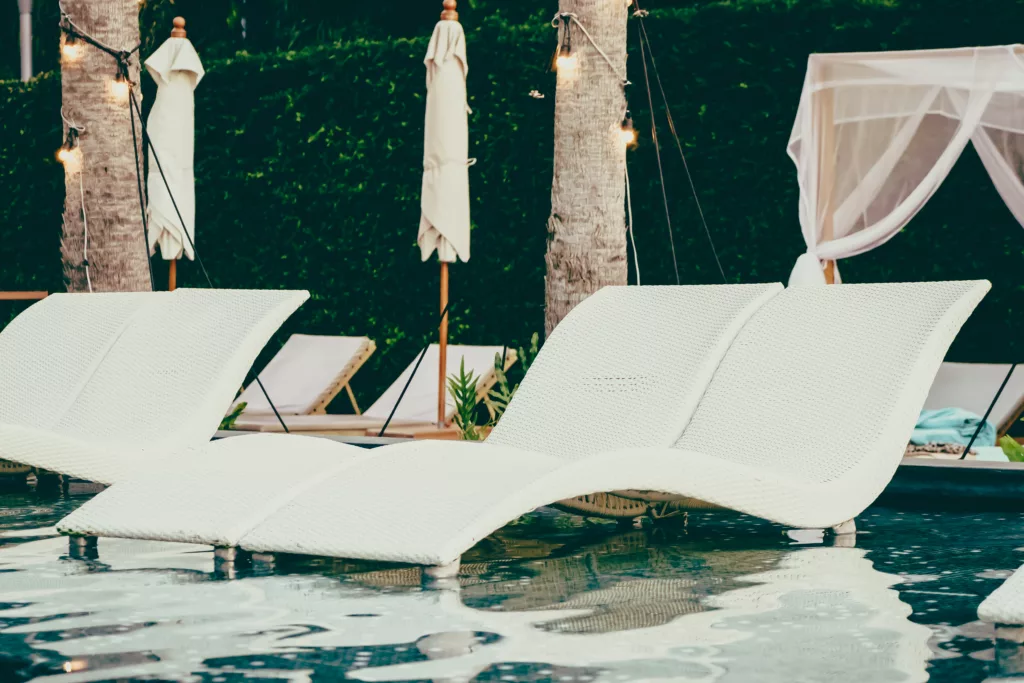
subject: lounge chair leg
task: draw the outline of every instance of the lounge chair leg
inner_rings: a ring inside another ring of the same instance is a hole
[[[232,564],[241,559],[241,554],[238,548],[233,546],[229,547],[215,547],[214,554],[215,562],[224,563],[232,563]]]
[[[251,556],[252,565],[259,565],[265,569],[274,569],[276,562],[276,555],[272,553],[257,553],[253,552]]]
[[[453,578],[458,576],[461,564],[460,558],[448,564],[424,567],[423,571],[424,575],[432,579],[440,579]]]
[[[231,562],[223,563],[215,562],[213,574],[215,578],[230,580],[234,580],[238,578],[238,571],[235,563]]]
[[[246,563],[249,558],[248,553],[237,547],[231,546],[225,546],[214,548],[214,575],[220,578],[229,579],[233,579],[237,578],[237,569],[238,565]]]
[[[69,549],[68,553],[70,557],[77,559],[98,559],[98,538],[95,536],[69,536]]]
[[[362,413],[358,404],[355,396],[350,384],[346,384],[345,387],[348,397],[356,415],[361,415]]]
[[[831,530],[835,536],[855,535],[857,530],[855,520],[852,519],[832,527]]]
[[[1014,643],[1019,645],[1024,643],[1024,626],[1019,625],[1001,624],[995,624],[995,638],[998,640]]]
[[[64,484],[62,475],[44,470],[38,470],[36,477],[37,480],[36,489],[37,494],[41,496],[54,497],[60,496],[64,488]]]

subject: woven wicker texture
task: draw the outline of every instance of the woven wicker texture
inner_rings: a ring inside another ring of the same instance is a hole
[[[130,485],[113,485],[60,523],[59,529],[97,535],[155,540],[172,540],[221,546],[235,546],[246,532],[290,499],[329,475],[340,472],[360,458],[369,456],[369,451],[310,437],[287,437],[283,435],[259,435],[250,437],[226,439],[211,443],[205,448],[150,463],[144,472],[130,478]],[[176,492],[174,505],[153,505],[165,497],[168,489]],[[298,449],[303,457],[296,459],[286,457],[289,452]]]
[[[622,489],[655,491],[699,500],[797,527],[822,528],[848,521],[868,506],[891,478],[938,367],[960,327],[989,288],[988,282],[850,286],[790,289],[768,300],[744,327],[718,367],[688,427],[674,446],[630,447],[578,456],[575,452],[548,454],[492,443],[417,442],[378,449],[370,457],[345,458],[338,473],[325,472],[314,462],[303,481],[289,480],[287,494],[255,503],[239,498],[240,514],[252,528],[237,541],[245,549],[439,565],[451,563],[478,541],[520,515],[541,506],[579,496]],[[154,478],[144,493],[124,493],[102,521],[88,509],[114,499],[118,487],[141,488],[140,480],[127,480],[86,505],[60,526],[66,532],[156,537],[142,509],[165,500],[170,511],[197,504],[190,488],[197,485],[192,478]],[[287,453],[288,467],[304,468],[308,441],[286,436],[275,441],[240,436],[230,448],[262,464]],[[161,521],[161,538],[181,541],[196,537],[194,526]],[[233,472],[206,467],[199,459],[194,467],[219,483],[210,494],[232,488]],[[535,429],[554,433],[565,417],[553,409],[535,419]],[[204,538],[238,536],[238,523],[226,534],[215,524],[207,526]],[[352,449],[333,444],[315,445],[317,457],[332,450],[345,457]],[[539,363],[530,370],[534,377],[555,371]],[[588,344],[601,330],[581,331]],[[608,337],[622,332],[617,324],[604,330]],[[132,518],[132,529],[126,532],[122,518]],[[704,326],[698,316],[689,326]]]
[[[617,448],[669,446],[682,433],[709,379],[737,333],[754,311],[781,291],[781,284],[758,285],[662,287],[606,287],[585,301],[567,316],[545,344],[488,442],[574,459]]]
[[[452,535],[471,534],[472,544],[525,511],[495,504],[502,494],[520,491],[563,464],[556,458],[516,450],[461,442],[447,443],[410,443],[375,450],[375,454],[302,493],[242,538],[241,547],[252,550],[432,564],[442,564],[461,555],[461,550],[437,552]],[[500,516],[509,508],[509,516],[489,525],[481,536],[472,530],[478,513],[483,514],[496,507]]]
[[[981,603],[978,609],[978,615],[981,620],[989,623],[1012,626],[1024,626],[1024,566],[1012,575],[986,599]]]
[[[691,422],[675,446],[744,465],[755,466],[796,481],[822,483],[838,479],[867,458],[872,460],[871,468],[888,482],[902,457],[910,432],[947,348],[967,315],[948,315],[965,297],[973,306],[989,288],[971,281],[793,288],[760,309],[741,332],[710,383]]]
[[[255,359],[273,333],[305,300],[306,294],[286,291],[235,291],[177,290],[172,297],[164,297],[140,310],[109,351],[75,401],[55,426],[58,432],[74,436],[141,445],[157,441],[168,447],[196,445],[211,439]]]
[[[164,452],[200,446],[210,441],[253,361],[277,328],[309,297],[305,291],[179,290],[172,293],[55,295],[29,308],[0,334],[0,376],[5,384],[0,422],[0,455],[27,464],[107,483],[117,480],[125,459],[139,456],[142,451]]]
[[[139,468],[156,456],[152,451],[143,453],[141,449],[122,449],[96,442],[67,437],[47,430],[0,423],[0,458],[103,484],[111,484],[134,475]]]
[[[50,296],[26,309],[0,333],[0,379],[4,387],[0,394],[0,423],[25,425],[45,429],[50,428],[72,401],[134,314],[152,300],[165,298],[167,293],[151,294],[126,293],[97,295],[59,294]]]

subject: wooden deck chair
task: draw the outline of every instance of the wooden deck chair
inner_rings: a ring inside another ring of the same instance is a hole
[[[361,415],[332,415],[320,414],[292,415],[283,419],[289,432],[343,435],[364,435],[369,430],[379,430],[384,424],[398,400],[418,361],[418,353],[403,372],[373,404]],[[439,345],[433,344],[428,349],[391,422],[392,427],[408,429],[433,425],[437,419],[437,396]],[[495,356],[505,354],[505,369],[510,368],[518,359],[514,349],[497,346],[448,345],[447,366],[449,375],[458,371],[463,360],[467,371],[477,376],[477,399],[481,401],[493,387],[497,380],[494,368]],[[279,432],[285,431],[279,420],[272,414],[251,415],[247,409],[234,423],[233,429],[242,431]],[[446,405],[448,420],[454,415],[455,406],[449,394]]]
[[[1010,369],[1010,364],[992,364],[944,362],[940,368],[923,409],[929,410],[956,407],[983,416],[987,410]],[[1006,434],[1024,411],[1024,367],[1017,367],[995,405],[988,419],[996,427],[998,437]]]
[[[293,334],[258,376],[277,411],[283,416],[323,414],[328,406],[342,390],[346,391],[356,414],[360,414],[360,409],[350,386],[351,380],[376,349],[375,343],[366,337],[329,336]],[[276,421],[272,408],[258,383],[252,382],[235,401],[232,410],[242,403],[246,403],[243,413],[245,417],[268,416]]]

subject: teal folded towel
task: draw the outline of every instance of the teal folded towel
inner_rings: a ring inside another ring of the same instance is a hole
[[[968,445],[981,421],[981,416],[959,408],[946,408],[937,410],[923,410],[911,437],[911,443],[915,445],[923,445],[935,443]],[[975,443],[979,447],[994,447],[997,433],[995,426],[990,422],[986,421]]]

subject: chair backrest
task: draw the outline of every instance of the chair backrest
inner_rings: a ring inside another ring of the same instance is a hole
[[[427,351],[393,418],[397,422],[437,422],[438,382],[440,352],[439,345],[431,344]],[[495,383],[495,356],[504,354],[506,371],[518,359],[514,349],[497,346],[448,345],[446,356],[446,373],[449,377],[459,372],[461,362],[465,360],[465,370],[477,376],[478,401]],[[389,416],[415,367],[419,353],[410,364],[387,390],[364,413],[364,417],[385,420]],[[446,384],[446,413],[449,419],[454,415],[455,406]]]
[[[1011,364],[958,363],[946,362],[940,368],[924,405],[924,409],[962,408],[980,416],[984,415],[1010,370]],[[1024,367],[1017,367],[991,412],[989,419],[1001,434],[1007,431],[1024,408]]]
[[[307,292],[288,291],[218,290],[178,290],[172,293],[118,294],[68,294],[52,296],[28,309],[0,334],[0,379],[5,385],[4,396],[23,391],[33,406],[31,410],[17,409],[18,395],[5,399],[0,421],[41,428],[75,438],[98,439],[117,444],[175,447],[196,445],[210,439],[259,352],[282,323],[309,297]],[[26,364],[30,371],[18,371],[18,364]],[[60,382],[62,370],[70,381]]]
[[[304,415],[322,411],[351,380],[354,375],[375,350],[375,343],[366,337],[329,336],[293,334],[259,374],[259,378],[279,413],[283,415]],[[245,414],[250,415],[273,415],[273,409],[257,383],[253,381],[235,401],[235,405],[246,403]]]
[[[755,311],[783,290],[780,284],[756,285],[645,287],[606,287],[582,302],[559,325],[543,347],[488,442],[569,458],[579,458],[622,447],[670,446],[683,431],[712,374],[737,333]]]
[[[849,475],[871,480],[864,485],[881,491],[897,467],[940,363],[960,328],[991,286],[984,281],[849,285],[791,288],[762,307],[741,331],[715,373],[677,447],[768,470],[795,481],[827,482]]]
[[[129,321],[144,306],[169,295],[165,293],[114,293],[99,295],[73,294],[56,294],[34,304],[11,321],[0,333],[0,422],[44,429],[52,429],[56,421],[80,390]]]

